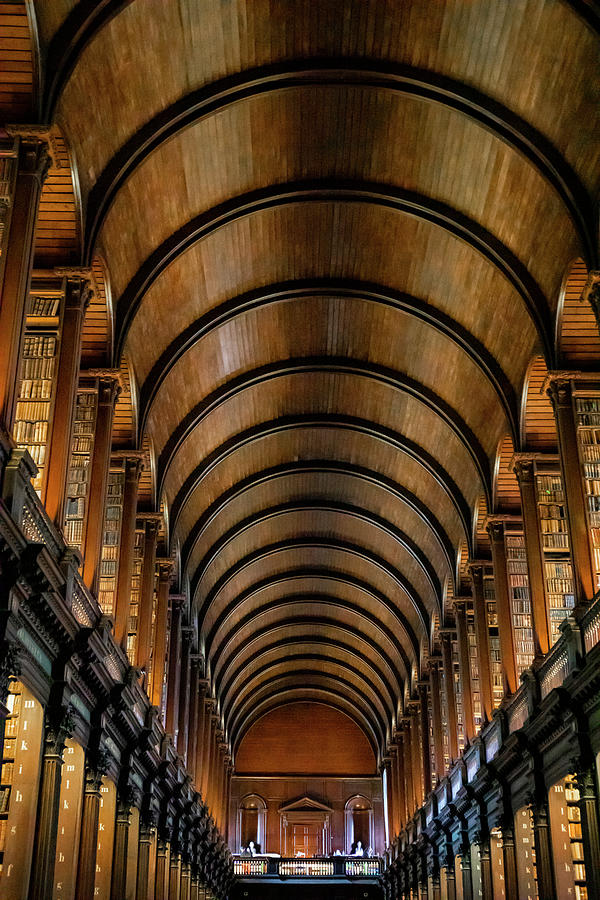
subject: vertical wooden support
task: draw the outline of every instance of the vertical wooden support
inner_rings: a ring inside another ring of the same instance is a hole
[[[514,820],[507,818],[502,825],[502,841],[503,863],[506,897],[518,897],[517,863],[516,854],[515,835]]]
[[[138,624],[136,658],[136,665],[146,672],[146,687],[149,691],[148,674],[151,666],[152,646],[152,624],[156,567],[156,553],[159,523],[155,517],[145,519],[144,526],[143,554],[138,614]]]
[[[559,447],[559,451],[566,505],[576,597],[578,602],[592,600],[595,590],[595,582],[587,524],[586,505],[577,441],[576,425],[574,415],[572,391],[572,384],[569,380],[558,377],[550,381],[548,392],[554,411]]]
[[[81,332],[86,309],[93,292],[91,286],[91,270],[74,270],[58,270],[65,275],[65,298],[58,352],[56,380],[56,392],[50,437],[47,448],[46,473],[43,501],[47,514],[59,529],[63,526],[67,479],[71,445],[72,428],[81,352]]]
[[[127,861],[129,834],[131,819],[131,803],[127,798],[123,799],[119,798],[117,805],[111,883],[111,900],[123,900],[126,892]]]
[[[79,846],[75,896],[75,900],[93,900],[94,894],[99,817],[101,798],[102,774],[92,767],[86,765],[83,804]]]
[[[153,828],[152,824],[142,821],[140,827],[138,849],[138,859],[136,881],[136,900],[148,900],[149,892],[150,859],[151,849],[153,841]]]
[[[581,814],[582,837],[585,862],[586,879],[589,897],[600,897],[600,839],[599,800],[593,763],[588,767],[579,766],[576,775],[576,782],[580,797],[578,804]]]
[[[17,137],[16,148],[16,177],[13,194],[0,300],[0,418],[8,432],[12,431],[26,309],[34,250],[35,229],[41,190],[51,163],[46,140],[34,135]]]
[[[66,741],[72,730],[72,723],[70,714],[63,709],[57,718],[49,718],[46,723],[41,775],[38,797],[38,806],[29,892],[29,900],[50,900],[52,895],[57,837],[63,755]]]
[[[538,895],[538,900],[554,900],[556,894],[553,858],[550,831],[548,804],[545,796],[543,800],[534,802],[531,807],[532,812],[534,841],[536,856],[536,864]]]
[[[142,469],[142,460],[138,454],[132,455],[125,456],[125,478],[123,494],[123,502],[120,544],[115,609],[115,638],[122,648],[126,649],[132,578],[135,541],[136,518],[139,482]]]
[[[188,770],[192,776],[193,783],[197,783],[197,754],[198,732],[199,706],[199,659],[197,655],[192,655],[191,660],[190,682],[189,699],[189,728],[188,741],[187,764]]]
[[[181,868],[182,861],[180,852],[172,849],[169,870],[169,887],[168,900],[180,900]]]
[[[169,660],[167,694],[166,730],[172,735],[176,744],[177,738],[179,707],[180,679],[181,647],[181,635],[182,613],[184,598],[181,596],[171,595],[171,616],[169,646]]]
[[[519,484],[520,491],[525,545],[527,558],[534,633],[534,640],[536,644],[536,653],[546,654],[550,650],[551,642],[546,604],[546,595],[543,557],[540,536],[535,478],[535,467],[533,461],[519,456],[513,467]]]
[[[164,715],[163,704],[163,690],[167,652],[168,624],[169,593],[172,570],[172,560],[159,560],[158,567],[157,602],[153,656],[151,701]]]
[[[199,679],[198,688],[198,714],[197,735],[196,758],[195,768],[196,776],[195,784],[198,791],[202,793],[202,780],[204,763],[206,716],[206,702],[205,704],[207,686],[206,681]]]
[[[429,703],[428,694],[429,680],[418,682],[419,702],[420,730],[421,734],[421,753],[423,777],[423,800],[428,796],[432,788],[431,765],[430,731],[429,720]]]
[[[456,705],[453,664],[452,655],[452,648],[451,644],[455,633],[449,629],[440,630],[442,649],[442,656],[444,672],[444,679],[446,702],[447,720],[449,740],[449,750],[451,762],[458,758],[458,739]]]
[[[113,421],[115,404],[120,390],[119,373],[108,370],[99,375],[98,388],[98,405],[95,434],[91,464],[87,518],[83,551],[83,580],[87,587],[96,592],[99,573],[103,533],[107,482],[110,460]]]
[[[413,780],[412,747],[411,720],[409,716],[405,716],[403,720],[404,738],[404,768],[406,788],[406,801],[407,821],[411,818],[415,811],[416,807]]]
[[[394,838],[398,835],[400,829],[399,820],[399,799],[398,776],[398,769],[397,758],[398,750],[397,745],[394,744],[389,747],[390,761],[389,772],[391,784],[392,803],[393,809],[393,814],[390,818],[390,842],[393,842]]]
[[[169,842],[164,838],[159,836],[157,844],[157,856],[155,878],[155,900],[169,900],[168,887],[168,874]]]
[[[493,710],[493,699],[491,677],[489,640],[486,605],[484,591],[484,565],[477,562],[472,562],[469,567],[469,571],[471,579],[478,666],[479,674],[480,692],[485,721],[491,721]]]
[[[436,769],[435,776],[439,780],[444,777],[445,771],[443,744],[442,716],[441,707],[441,687],[439,673],[439,668],[442,663],[437,657],[430,660],[430,681],[432,712],[432,726]]]
[[[494,900],[492,868],[491,855],[490,838],[488,834],[484,835],[479,834],[476,839],[479,848],[481,879],[481,890],[482,900]]]
[[[179,753],[187,764],[188,755],[190,687],[191,665],[191,658],[193,630],[190,626],[182,627],[181,648],[180,681],[177,740],[176,745]]]
[[[401,831],[405,824],[407,819],[406,800],[404,761],[404,736],[402,730],[398,730],[396,735],[397,747],[397,771],[398,793],[398,830]]]
[[[454,604],[456,618],[458,651],[461,676],[462,697],[464,725],[466,738],[470,743],[475,735],[471,681],[469,647],[468,641],[466,601],[457,599]]]
[[[207,697],[205,701],[205,715],[204,738],[203,763],[201,779],[201,794],[208,805],[208,799],[210,780],[212,745],[212,719],[213,701],[211,697]]]
[[[501,652],[503,673],[509,693],[514,693],[517,688],[517,678],[509,592],[504,534],[504,525],[500,522],[490,522],[487,529],[490,536],[498,620],[498,628]]]

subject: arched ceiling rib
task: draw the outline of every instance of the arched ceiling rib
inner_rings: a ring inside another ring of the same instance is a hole
[[[425,5],[419,0],[206,1],[199,17],[196,0],[45,0],[36,3],[41,45],[47,61],[44,109],[62,127],[77,162],[85,214],[86,256],[103,253],[115,299],[115,366],[126,352],[140,394],[138,442],[155,448],[157,493],[169,506],[170,533],[179,545],[208,672],[231,746],[263,712],[296,698],[327,702],[352,716],[381,753],[431,637],[431,622],[441,617],[441,585],[455,577],[458,548],[463,562],[473,553],[474,511],[492,507],[492,472],[499,442],[520,450],[519,403],[531,359],[542,354],[548,367],[555,366],[554,318],[565,271],[576,256],[597,267],[595,201],[600,187],[600,145],[593,139],[599,16],[586,0],[527,0],[502,6],[454,0]]]

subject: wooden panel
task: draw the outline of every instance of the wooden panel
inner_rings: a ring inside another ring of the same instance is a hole
[[[298,703],[284,706],[265,715],[251,727],[243,739],[236,755],[236,773],[302,774],[375,774],[375,760],[367,738],[353,721],[338,711],[320,704]]]
[[[33,111],[34,97],[34,51],[27,13],[27,6],[25,2],[1,2],[0,7],[0,117],[4,123],[31,122],[35,116]]]
[[[543,390],[544,382],[548,373],[546,365],[543,358],[539,357],[533,360],[528,371],[526,382],[526,392],[524,416],[524,441],[526,449],[553,452],[557,451],[557,436],[554,415],[549,398]]]
[[[55,160],[60,164],[51,167],[41,192],[35,239],[35,266],[48,268],[64,265],[77,265],[80,258],[80,240],[79,221],[71,171],[69,154],[63,137],[57,133],[52,137]]]
[[[131,380],[129,364],[125,357],[121,361],[120,370],[122,389],[116,403],[113,424],[112,444],[114,448],[132,447],[135,443],[135,422],[133,401],[133,394],[136,390],[135,382]]]
[[[111,335],[109,301],[104,267],[102,261],[96,256],[92,264],[92,271],[96,289],[93,297],[89,304],[84,321],[82,331],[82,364],[88,368],[99,367],[109,364]]]
[[[510,467],[514,452],[514,448],[511,437],[507,436],[501,441],[498,453],[497,472],[495,487],[495,508],[492,512],[513,512],[520,513],[520,492],[516,476]]]
[[[149,436],[145,435],[143,439],[141,447],[145,453],[143,463],[143,470],[140,478],[138,494],[138,504],[141,509],[145,511],[154,510],[156,489],[155,484],[155,471],[154,454]]]
[[[597,365],[600,360],[600,336],[597,322],[590,304],[583,299],[582,295],[588,276],[588,271],[584,262],[580,258],[572,265],[564,287],[562,308],[560,320],[559,349],[565,364],[582,365],[593,363]]]

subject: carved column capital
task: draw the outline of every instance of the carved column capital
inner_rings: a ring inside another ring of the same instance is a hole
[[[62,708],[58,711],[49,715],[45,724],[44,747],[45,757],[53,756],[62,758],[67,740],[71,737],[74,731],[76,719],[76,715],[75,708],[70,704],[66,707]]]

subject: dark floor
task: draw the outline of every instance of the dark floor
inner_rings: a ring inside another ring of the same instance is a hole
[[[342,881],[300,883],[288,881],[283,882],[278,879],[273,882],[262,881],[242,882],[237,884],[232,895],[232,900],[382,900],[383,894],[380,887],[372,882],[361,883]]]

